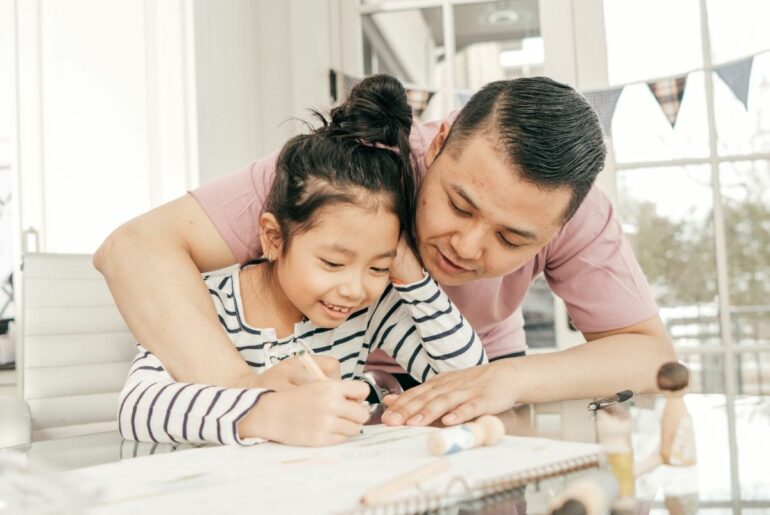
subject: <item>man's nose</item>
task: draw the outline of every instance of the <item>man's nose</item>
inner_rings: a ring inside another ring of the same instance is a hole
[[[463,231],[456,232],[450,241],[454,251],[458,258],[468,261],[474,261],[481,258],[483,251],[482,245],[483,241],[483,228],[477,225],[466,227]],[[461,265],[463,263],[457,263]]]

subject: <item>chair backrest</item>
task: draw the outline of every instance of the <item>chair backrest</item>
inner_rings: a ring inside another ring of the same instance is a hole
[[[93,268],[91,255],[34,253],[23,257],[22,321],[21,374],[20,380],[22,396],[31,407],[33,441],[116,429],[117,399],[126,377],[130,362],[136,354],[135,339],[120,315],[103,277]]]

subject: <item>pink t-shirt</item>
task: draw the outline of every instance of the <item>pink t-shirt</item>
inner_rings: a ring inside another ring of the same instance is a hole
[[[493,358],[526,350],[521,307],[530,284],[542,272],[551,289],[564,300],[574,325],[582,332],[601,332],[629,326],[654,316],[658,311],[649,286],[616,218],[610,200],[595,186],[573,217],[534,258],[515,271],[501,277],[477,280],[460,286],[444,286],[445,290],[481,337],[489,357]],[[200,187],[192,192],[227,243],[237,260],[242,263],[262,255],[258,235],[258,223],[264,201],[273,179],[278,151],[240,170]],[[410,137],[410,144],[423,176],[426,172],[425,153],[441,122],[414,123]],[[383,355],[373,355],[369,362],[382,365],[395,363]],[[400,370],[391,366],[380,366],[385,369]]]

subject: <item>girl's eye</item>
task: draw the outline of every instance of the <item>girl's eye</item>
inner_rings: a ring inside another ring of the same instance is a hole
[[[501,233],[498,233],[499,240],[500,240],[503,245],[509,248],[517,248],[521,246],[516,244],[515,244],[505,239]]]
[[[455,203],[450,200],[450,202],[449,200],[451,206],[455,211],[463,216],[471,216],[471,213],[463,210],[458,207]]]
[[[321,258],[319,258],[324,264],[330,268],[335,269],[341,268],[344,265],[337,263],[331,262]]]
[[[372,267],[371,270],[376,273],[379,274],[386,274],[390,272],[390,268],[386,268]]]

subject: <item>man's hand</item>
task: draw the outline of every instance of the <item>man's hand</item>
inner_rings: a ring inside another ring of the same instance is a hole
[[[421,280],[424,276],[423,268],[416,256],[409,246],[404,235],[402,233],[397,249],[397,254],[391,267],[390,279],[393,284],[410,284]]]
[[[385,398],[388,409],[382,416],[383,423],[390,425],[428,425],[440,417],[443,424],[448,425],[458,424],[485,414],[496,414],[511,408],[518,400],[513,385],[512,377],[516,377],[511,368],[513,358],[462,370],[443,373],[433,377],[423,384],[413,388],[398,396],[392,395]]]
[[[309,372],[298,358],[292,357],[281,361],[260,374],[252,374],[242,379],[239,383],[239,387],[254,388],[267,388],[277,391],[281,391],[291,387],[298,386],[317,381],[315,377]],[[330,356],[312,355],[312,357],[327,377],[334,380],[340,380],[340,364],[338,360]]]

